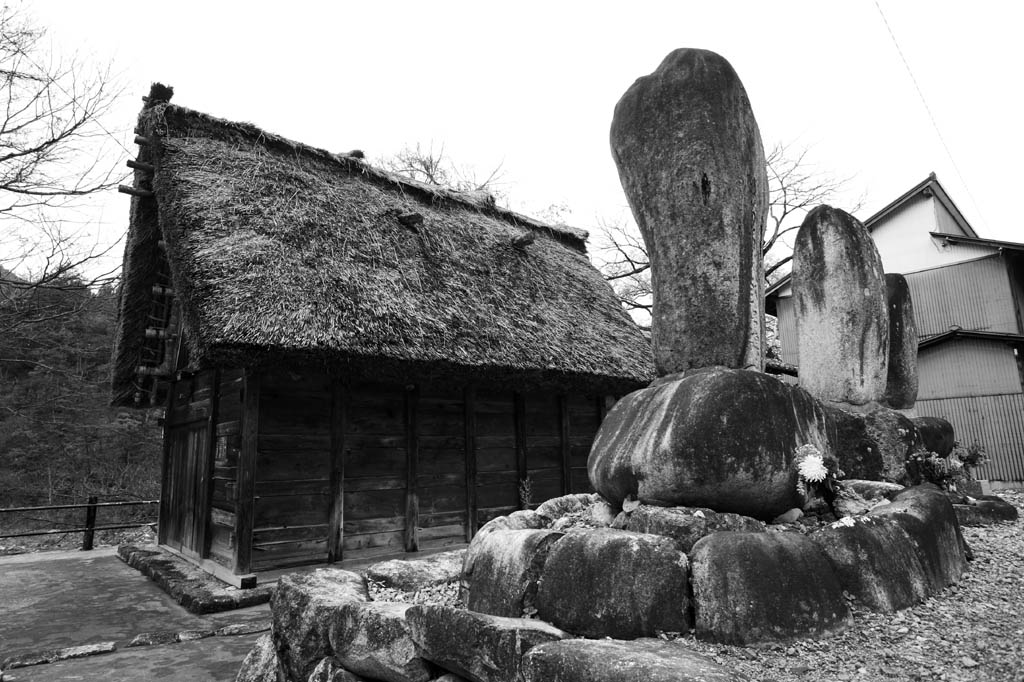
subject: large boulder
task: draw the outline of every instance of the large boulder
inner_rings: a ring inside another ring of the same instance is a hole
[[[828,206],[818,206],[807,215],[798,232],[794,245],[792,280],[793,296],[797,318],[797,342],[800,365],[799,384],[818,399],[835,403],[857,406],[878,402],[884,397],[888,372],[889,319],[881,260],[873,241],[865,228],[857,219],[845,212]]]
[[[685,506],[702,507],[769,520],[799,504],[793,458],[796,448],[808,443],[830,452],[828,443],[829,421],[824,406],[804,391],[759,372],[712,368],[687,373],[680,378],[636,391],[619,400],[603,422],[593,444],[588,463],[588,473],[595,490],[615,506],[632,495],[644,503],[659,506]]]
[[[919,386],[917,362],[918,338],[910,289],[904,276],[897,273],[886,273],[884,277],[889,318],[889,347],[888,366],[884,402],[893,409],[909,409],[915,405]]]
[[[520,682],[523,655],[536,645],[568,638],[570,634],[538,620],[497,617],[444,606],[416,605],[409,609],[407,616],[413,638],[423,657],[443,668],[474,682]]]
[[[808,536],[821,549],[832,565],[842,587],[869,608],[887,613],[911,606],[923,600],[928,594],[929,584],[919,557],[909,537],[900,525],[884,518],[868,516],[844,519]]]
[[[763,146],[747,95],[732,66],[722,57],[706,50],[680,49],[669,54],[654,72],[635,81],[616,105],[610,136],[612,152],[623,187],[650,254],[653,291],[652,344],[658,375],[716,365],[734,368],[762,369],[764,343],[762,237],[767,207],[767,184]]]
[[[377,680],[389,682],[426,682],[432,677],[429,665],[419,656],[410,634],[410,629],[406,617],[411,605],[397,602],[352,602],[344,605],[330,617],[328,625],[328,638],[333,654],[347,670]]]
[[[972,500],[967,504],[953,504],[960,526],[985,526],[1003,522],[1012,522],[1018,519],[1019,513],[1016,507],[997,495],[984,495]]]
[[[366,679],[345,669],[337,659],[333,657],[327,657],[319,661],[313,669],[309,677],[305,682],[368,682]],[[268,682],[279,682],[276,679]]]
[[[850,489],[866,500],[874,502],[890,502],[896,495],[904,490],[905,486],[891,482],[846,478],[840,482],[842,486]]]
[[[569,632],[589,637],[635,638],[654,635],[658,631],[687,632],[691,625],[687,558],[671,539],[657,535],[633,533],[615,529],[597,529],[570,533],[553,546],[545,563],[538,593],[538,616]]]
[[[742,682],[748,679],[740,673],[733,672],[708,657],[690,650],[682,643],[651,639],[641,639],[629,641],[572,639],[538,645],[527,653],[523,662],[523,682],[619,682],[623,680],[650,682]]]
[[[920,437],[913,421],[900,412],[884,407],[878,407],[867,412],[855,412],[829,405],[826,409],[830,424],[829,435],[830,447],[846,476],[860,479],[875,480],[883,479],[894,482],[904,481],[907,477],[906,462],[910,454],[921,449]]]
[[[937,417],[916,417],[911,420],[919,432],[924,450],[935,453],[941,457],[947,457],[953,450],[955,443],[955,433],[952,424],[945,419]]]
[[[699,638],[734,644],[744,644],[817,635],[846,627],[852,619],[839,582],[827,558],[812,541],[797,533],[733,533],[714,533],[697,542],[690,555],[695,611],[696,633]]]
[[[640,505],[631,511],[620,513],[613,523],[612,527],[638,533],[648,533],[668,537],[675,541],[681,552],[689,552],[694,544],[701,538],[714,532],[731,531],[759,532],[765,530],[765,524],[753,518],[736,514],[716,512],[706,508],[674,507],[658,507],[647,505]]]
[[[952,505],[947,497],[935,486],[921,485],[906,489],[895,496],[891,503],[874,508],[868,515],[895,521],[907,532],[920,559],[929,583],[929,590],[933,593],[959,581],[967,566],[966,546]]]
[[[512,530],[541,529],[547,527],[547,521],[532,510],[519,510],[507,515],[499,516],[489,521],[479,528],[464,553],[459,585],[460,597],[464,604],[468,596],[470,581],[469,577],[473,574],[476,561],[486,543],[487,536],[492,532],[499,530]]]
[[[317,662],[331,653],[327,630],[331,616],[346,604],[371,600],[365,578],[355,573],[339,569],[317,569],[311,572],[288,574],[280,578],[271,602],[273,632],[277,653],[285,670],[294,680],[305,680]]]
[[[470,610],[498,616],[519,617],[536,611],[537,587],[545,561],[552,546],[564,534],[549,530],[497,530],[489,533],[479,542],[474,564],[464,577],[468,585],[465,603]]]
[[[375,582],[384,587],[408,592],[455,581],[459,576],[463,565],[465,550],[456,550],[434,554],[421,559],[399,559],[380,562],[369,567],[366,572],[367,579]]]
[[[243,660],[240,669],[236,675],[235,682],[279,682],[283,675],[282,668],[273,639],[268,633],[259,637],[250,651]]]

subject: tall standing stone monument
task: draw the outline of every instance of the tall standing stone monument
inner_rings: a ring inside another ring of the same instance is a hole
[[[767,209],[767,183],[763,145],[747,95],[732,65],[715,53],[697,49],[681,49],[671,52],[654,72],[637,80],[617,103],[611,128],[611,148],[627,198],[647,246],[651,264],[653,295],[652,344],[658,375],[717,365],[731,368],[763,370],[764,340],[762,239]]]

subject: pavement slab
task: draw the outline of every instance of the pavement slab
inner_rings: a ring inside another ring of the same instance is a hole
[[[200,616],[190,613],[170,597],[156,584],[120,560],[113,548],[81,552],[50,552],[0,557],[0,603],[5,608],[0,623],[0,660],[52,650],[115,641],[118,651],[75,661],[45,664],[3,671],[3,682],[18,679],[65,679],[57,676],[58,665],[105,666],[92,660],[109,661],[133,651],[144,657],[150,652],[166,649],[165,657],[184,656],[192,649],[174,649],[199,645],[212,652],[214,661],[230,655],[235,672],[259,632],[270,626],[269,606],[264,605]],[[127,648],[130,641],[148,633],[175,633],[176,644]],[[233,675],[217,678],[198,673],[193,679],[233,679]],[[162,679],[137,673],[124,679]],[[89,674],[67,679],[109,679]],[[203,634],[203,640],[190,641],[198,632]],[[205,636],[216,632],[221,636]]]

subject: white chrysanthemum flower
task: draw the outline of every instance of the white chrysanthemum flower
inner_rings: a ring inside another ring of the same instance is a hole
[[[799,474],[801,478],[809,482],[816,483],[824,481],[828,475],[828,471],[821,456],[817,455],[807,455],[799,464]]]

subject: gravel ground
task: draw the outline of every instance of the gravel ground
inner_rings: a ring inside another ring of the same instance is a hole
[[[917,606],[894,614],[875,614],[853,604],[855,623],[850,629],[821,640],[805,639],[786,644],[749,648],[709,644],[695,640],[692,635],[680,640],[696,650],[712,656],[716,661],[748,676],[752,682],[906,681],[941,680],[952,682],[1024,682],[1024,520],[981,528],[963,528],[963,534],[976,554],[961,582]],[[1024,511],[1024,491],[1001,491],[997,493]]]

